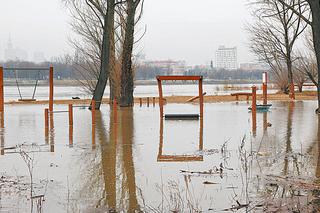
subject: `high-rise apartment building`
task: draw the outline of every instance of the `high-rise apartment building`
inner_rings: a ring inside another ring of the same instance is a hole
[[[238,68],[237,55],[237,49],[236,47],[228,48],[224,46],[219,46],[218,50],[216,51],[215,58],[216,68],[221,68],[229,70],[237,69]]]

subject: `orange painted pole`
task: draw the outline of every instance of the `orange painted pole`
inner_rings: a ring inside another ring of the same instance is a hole
[[[95,125],[95,109],[96,103],[95,105],[95,100],[92,100],[91,105],[92,120],[92,125]]]
[[[73,106],[74,105],[70,104],[68,106],[69,122],[69,126],[73,126]]]
[[[114,123],[117,123],[117,101],[118,100],[114,99],[113,104],[113,111],[114,119]]]
[[[153,97],[153,107],[155,107],[155,97]]]
[[[160,79],[159,78],[157,79],[158,85],[159,95],[159,99],[160,115],[161,120],[163,117],[163,96],[162,87],[162,83]]]
[[[262,76],[263,80],[262,88],[263,90],[263,104],[266,105],[267,103],[267,80],[268,82],[267,77],[267,72],[263,72]]]
[[[3,114],[4,110],[4,92],[3,77],[3,67],[0,67],[0,112],[2,112]]]
[[[255,113],[256,113],[256,86],[252,86],[252,112]]]
[[[44,114],[45,118],[45,128],[48,129],[49,127],[49,112],[48,108],[45,108]]]
[[[53,99],[54,93],[53,78],[54,74],[53,76],[53,66],[50,66],[49,75],[49,111],[51,111],[52,113],[53,109]]]
[[[147,107],[149,107],[150,101],[149,102],[149,97],[147,97]]]
[[[199,96],[200,112],[200,116],[202,119],[203,115],[203,101],[204,103],[203,92],[202,77],[202,75],[199,81]]]
[[[140,106],[141,108],[142,104],[142,98],[139,98]]]

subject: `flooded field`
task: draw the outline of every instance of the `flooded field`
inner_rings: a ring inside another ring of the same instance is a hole
[[[316,101],[272,102],[273,106],[269,112],[259,113],[253,120],[247,102],[204,104],[204,120],[190,121],[173,121],[159,119],[159,107],[142,107],[136,106],[132,109],[118,109],[116,118],[108,105],[104,105],[100,112],[96,112],[96,126],[91,126],[91,113],[88,109],[74,108],[74,126],[69,129],[67,113],[55,113],[50,119],[50,129],[46,135],[43,112],[45,105],[10,105],[5,108],[4,128],[0,132],[1,149],[0,164],[0,208],[1,212],[127,212],[309,212],[317,212],[320,206],[320,148],[320,126],[318,118],[314,113]],[[197,104],[167,104],[164,113],[197,113],[199,109]],[[55,105],[55,110],[67,110],[67,105]]]
[[[223,95],[230,94],[234,92],[251,92],[251,88],[252,84],[205,84],[203,87],[203,91],[210,95]],[[86,98],[90,99],[92,95],[88,95],[81,86],[55,86],[54,93],[54,99],[71,99],[71,97],[79,97],[83,99]],[[182,84],[180,85],[163,85],[163,91],[166,96],[178,95],[189,96],[193,96],[198,95],[198,84]],[[135,97],[158,97],[158,89],[157,85],[138,85],[135,87],[134,94]],[[6,101],[10,101],[20,99],[17,86],[6,86],[4,91]],[[48,100],[49,91],[48,86],[38,86],[34,97],[38,100]],[[34,86],[21,86],[20,89],[22,98],[31,98],[34,90]],[[109,97],[109,88],[107,85],[104,96]],[[276,89],[269,89],[268,93],[271,94],[277,91]],[[310,87],[305,89],[315,89]],[[258,90],[258,95],[262,91]],[[271,84],[269,88],[273,87]]]

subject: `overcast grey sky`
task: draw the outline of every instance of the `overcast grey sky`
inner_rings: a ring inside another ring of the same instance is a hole
[[[191,0],[145,0],[145,5],[142,25],[147,25],[147,32],[142,41],[135,50],[144,52],[148,59],[167,59],[186,60],[188,64],[204,64],[214,59],[214,53],[219,45],[234,46],[238,46],[238,53],[239,63],[253,60],[248,49],[247,35],[244,30],[244,24],[251,19],[246,5],[248,0],[203,0],[199,1]],[[0,58],[3,59],[3,51],[10,35],[15,46],[28,51],[29,59],[32,59],[33,53],[37,51],[44,52],[46,57],[58,56],[67,53],[72,53],[72,50],[68,43],[68,37],[73,36],[68,24],[70,20],[67,11],[62,4],[60,0],[34,0],[30,1],[22,0],[5,1],[1,6],[0,21]]]

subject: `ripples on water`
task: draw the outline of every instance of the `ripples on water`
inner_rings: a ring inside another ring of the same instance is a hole
[[[292,102],[274,102],[270,112],[256,114],[256,125],[252,125],[252,115],[247,111],[248,104],[244,102],[234,103],[205,104],[204,119],[199,121],[160,121],[158,107],[137,107],[119,110],[116,124],[108,106],[104,105],[96,115],[96,126],[92,127],[90,110],[74,108],[74,123],[71,136],[68,121],[68,116],[64,113],[55,114],[50,121],[51,127],[46,135],[44,127],[43,105],[6,106],[4,125],[0,132],[1,150],[0,162],[1,166],[1,208],[5,211],[28,211],[30,207],[30,182],[27,167],[21,156],[22,151],[27,153],[33,163],[33,203],[39,202],[38,195],[44,195],[43,208],[44,212],[102,212],[112,209],[118,211],[131,212],[140,210],[147,212],[167,212],[177,210],[184,212],[200,210],[220,212],[224,209],[246,211],[272,211],[299,210],[307,212],[316,206],[307,203],[318,203],[318,180],[320,173],[319,140],[320,128],[318,124],[318,118],[314,113],[316,101]],[[165,108],[166,113],[182,112],[187,113],[198,112],[198,105],[168,104]],[[67,110],[67,105],[56,105],[54,110]]]

